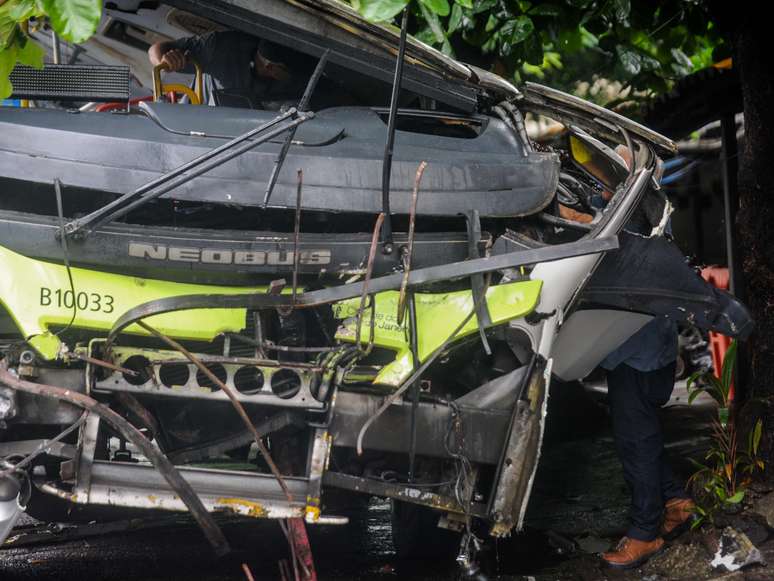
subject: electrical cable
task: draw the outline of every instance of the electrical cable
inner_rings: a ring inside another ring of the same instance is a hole
[[[88,416],[88,412],[83,412],[78,420],[69,426],[54,438],[42,441],[36,449],[10,468],[0,472],[0,478],[7,476],[23,468],[29,464],[38,456],[49,451],[52,445],[61,440],[83,424]]]
[[[362,455],[363,450],[362,445],[365,434],[372,424],[410,387],[416,382],[427,369],[448,346],[477,312],[479,306],[485,299],[490,282],[491,276],[489,276],[486,281],[480,297],[475,301],[472,309],[446,339],[404,383],[389,396],[385,400],[375,413],[368,418],[361,428],[358,434],[356,447],[358,456]]]
[[[72,299],[72,315],[70,320],[66,326],[54,334],[58,337],[71,328],[77,315],[77,299],[74,282],[72,274],[69,256],[69,251],[65,227],[61,186],[60,180],[57,177],[54,181],[54,186],[56,197],[58,218],[59,222],[59,236],[63,252],[63,258],[69,282]]]

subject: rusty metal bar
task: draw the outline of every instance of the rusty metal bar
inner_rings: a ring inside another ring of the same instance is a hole
[[[228,396],[238,414],[248,429],[252,434],[260,452],[290,503],[293,499],[292,495],[268,450],[265,446],[258,431],[250,419],[241,403],[234,392],[195,356],[180,344],[142,321],[138,321],[137,324],[185,356],[203,373]]]
[[[461,330],[476,313],[480,304],[485,298],[488,286],[488,280],[482,294],[474,303],[473,307],[466,317],[462,321],[446,339],[404,383],[389,396],[385,399],[381,406],[366,421],[361,428],[358,434],[356,449],[359,456],[362,456],[362,444],[365,434],[371,425],[410,387],[417,381],[426,370],[456,337]]]
[[[236,333],[228,332],[224,334],[229,337],[245,344],[270,351],[275,351],[297,353],[327,353],[341,350],[343,346],[321,347],[304,347],[279,345],[269,340],[261,341]],[[282,365],[285,366],[286,362],[283,361]],[[300,365],[298,362],[296,365]]]
[[[405,313],[405,306],[406,294],[412,262],[415,231],[416,213],[417,207],[419,186],[424,172],[427,166],[427,161],[422,161],[419,165],[416,171],[409,218],[408,244],[406,252],[406,258],[404,266],[403,278],[401,283],[399,296],[397,318],[398,325],[402,325]]]
[[[297,177],[298,181],[297,188],[295,216],[294,231],[294,265],[292,275],[292,303],[295,307],[297,292],[298,270],[300,261],[299,256],[300,227],[301,217],[301,209],[303,178],[303,170],[298,168]]]
[[[134,444],[151,462],[158,472],[162,475],[189,510],[218,556],[223,556],[230,552],[230,547],[223,533],[192,488],[166,456],[146,439],[138,429],[111,409],[90,397],[66,388],[43,384],[38,384],[20,379],[9,371],[7,361],[1,361],[0,366],[0,382],[13,389],[35,395],[64,401],[93,413],[105,421],[124,438]]]
[[[485,273],[503,269],[585,255],[602,253],[619,248],[617,236],[611,232],[618,229],[618,220],[611,224],[602,225],[602,237],[508,253],[414,270],[409,275],[409,286],[417,286],[454,278],[468,277],[476,273]],[[278,294],[256,293],[231,295],[215,294],[203,294],[168,297],[147,302],[128,310],[117,319],[108,335],[106,349],[112,344],[118,334],[137,321],[150,316],[177,311],[201,308],[235,308],[262,309],[292,306],[291,296]],[[364,283],[358,282],[303,293],[297,299],[296,308],[308,308],[362,296]],[[368,287],[372,294],[383,291],[399,289],[403,276],[401,272],[373,278]],[[643,189],[650,174],[643,174],[640,185]]]
[[[323,478],[324,485],[360,493],[390,498],[458,514],[467,514],[466,507],[461,506],[455,498],[425,490],[417,486],[407,485],[354,476],[337,472],[327,471]],[[482,503],[471,503],[470,514],[474,516],[487,517],[486,505]]]
[[[365,277],[363,283],[359,306],[356,317],[356,341],[359,348],[361,344],[362,317],[368,295],[368,291],[371,279],[377,246],[381,229],[385,219],[385,213],[380,213],[377,218],[374,228],[369,253]],[[374,338],[374,309],[372,308],[370,323],[371,326],[368,345],[362,353],[369,353],[371,349]]]
[[[113,364],[109,362],[73,351],[73,352],[68,353],[68,355],[82,361],[114,371],[131,376],[136,377],[140,374],[136,371]]]

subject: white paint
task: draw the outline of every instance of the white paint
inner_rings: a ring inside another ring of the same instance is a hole
[[[555,360],[554,373],[564,381],[569,381],[583,379],[610,353],[622,344],[654,317],[647,315],[622,311],[602,309],[576,311],[572,314],[562,326],[554,343],[552,354]]]

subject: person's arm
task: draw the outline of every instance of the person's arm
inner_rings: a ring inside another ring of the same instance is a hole
[[[290,78],[290,73],[287,66],[280,62],[272,61],[262,55],[260,51],[256,51],[254,59],[255,72],[258,77],[274,79],[280,81],[284,81]]]
[[[150,62],[154,67],[160,64],[166,65],[168,70],[172,72],[179,71],[185,68],[187,64],[187,60],[186,53],[177,46],[175,42],[164,41],[153,44],[148,50],[148,54]]]

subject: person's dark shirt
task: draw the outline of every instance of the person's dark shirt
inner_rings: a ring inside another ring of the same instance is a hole
[[[647,323],[624,343],[608,355],[600,364],[604,369],[611,370],[621,364],[625,364],[639,371],[646,372],[662,369],[676,360],[678,353],[678,328],[675,320],[664,316],[656,316]],[[627,224],[626,230],[641,235],[648,235],[652,228],[643,214],[639,213],[634,215]],[[667,232],[671,232],[671,220],[667,228]]]
[[[306,63],[292,55],[292,51],[284,51],[276,45],[238,31],[216,31],[197,36],[179,39],[170,43],[169,47],[181,50],[188,57],[198,62],[205,74],[203,81],[204,97],[203,102],[210,105],[253,108],[268,108],[268,102],[290,99],[298,92],[298,79],[302,79]],[[269,60],[287,65],[291,78],[284,81],[257,77],[254,71],[254,62],[256,51]]]

